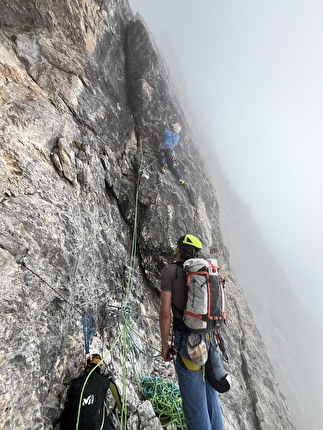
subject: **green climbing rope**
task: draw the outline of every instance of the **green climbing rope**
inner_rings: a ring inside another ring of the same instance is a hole
[[[127,426],[127,355],[129,343],[128,330],[127,324],[125,322],[127,319],[127,313],[128,305],[131,295],[131,291],[133,284],[133,280],[135,272],[135,264],[137,253],[137,236],[138,218],[139,196],[141,173],[142,175],[141,168],[143,160],[143,154],[141,141],[139,141],[140,145],[141,159],[138,175],[136,189],[134,213],[133,232],[132,243],[130,257],[129,269],[126,287],[125,296],[123,301],[123,305],[121,309],[120,315],[122,319],[123,326],[122,327],[122,337],[123,341],[122,348],[122,403],[123,405],[121,413],[121,417],[120,430],[126,430]]]
[[[156,414],[164,428],[169,427],[175,430],[180,429],[182,430],[187,429],[185,422],[182,406],[182,402],[179,387],[171,382],[158,377],[149,377],[145,376],[141,378],[141,391],[144,398],[150,401]]]

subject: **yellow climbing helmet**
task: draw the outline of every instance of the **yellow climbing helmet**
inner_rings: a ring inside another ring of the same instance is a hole
[[[198,249],[202,249],[202,244],[199,239],[194,236],[190,234],[186,234],[183,238],[182,243],[185,244],[193,246]]]
[[[179,251],[181,255],[184,259],[197,257],[199,252],[202,248],[202,244],[199,239],[194,236],[190,234],[186,234],[185,236],[181,236],[178,240],[177,243]]]

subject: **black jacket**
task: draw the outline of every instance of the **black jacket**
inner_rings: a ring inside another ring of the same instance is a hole
[[[82,397],[79,419],[78,430],[111,430],[113,429],[108,418],[106,408],[104,404],[107,392],[110,383],[109,379],[94,372],[90,376],[85,386],[84,384],[88,375],[87,373],[75,379],[72,383],[68,391],[66,404],[61,419],[61,430],[75,430],[76,427],[81,394],[83,387],[84,389]]]

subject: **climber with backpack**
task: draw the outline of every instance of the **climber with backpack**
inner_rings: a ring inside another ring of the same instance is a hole
[[[158,161],[161,167],[160,171],[162,174],[166,173],[168,167],[180,184],[185,184],[179,169],[179,164],[177,160],[176,160],[174,148],[177,145],[180,138],[179,134],[182,128],[180,123],[176,123],[172,125],[171,129],[165,129],[161,136],[159,132],[155,132],[154,135],[159,145],[159,154]]]
[[[122,403],[120,394],[111,373],[104,364],[99,354],[94,354],[86,360],[84,374],[73,380],[67,392],[67,400],[62,414],[60,420],[60,430],[69,430],[73,429],[84,430],[114,430],[115,428],[109,415],[110,411],[107,406],[107,396],[109,388],[115,400],[116,406],[121,413],[122,407]]]
[[[162,358],[166,361],[171,361],[174,355],[175,364],[182,400],[184,414],[188,430],[223,430],[223,421],[217,392],[223,393],[230,389],[230,377],[225,371],[217,345],[216,336],[217,331],[226,318],[223,287],[216,260],[198,258],[202,247],[200,240],[191,234],[186,234],[178,239],[175,253],[176,261],[164,267],[161,273],[160,327],[162,347]],[[171,327],[173,325],[174,351],[169,342]]]

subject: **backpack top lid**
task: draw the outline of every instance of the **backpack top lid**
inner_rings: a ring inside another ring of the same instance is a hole
[[[183,264],[184,271],[185,270],[191,272],[197,272],[203,269],[204,268],[210,273],[214,274],[215,275],[219,275],[218,267],[216,259],[194,258],[186,260]]]
[[[190,234],[186,234],[186,235],[180,237],[177,242],[178,248],[181,255],[184,260],[191,258],[194,258],[198,256],[199,252],[202,248],[202,244],[199,239],[194,236]]]

